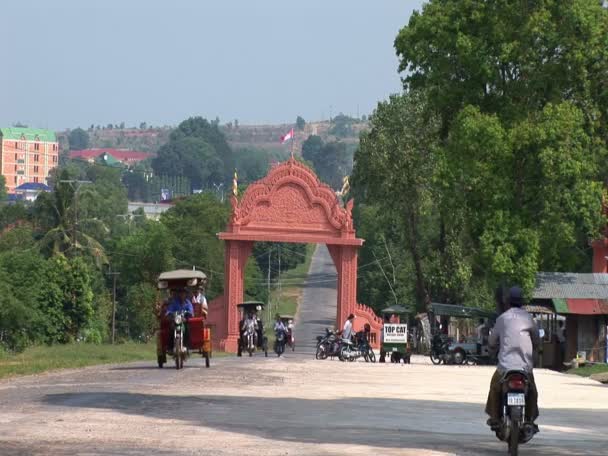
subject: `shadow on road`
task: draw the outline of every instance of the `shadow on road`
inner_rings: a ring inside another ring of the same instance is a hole
[[[291,442],[330,444],[352,444],[391,448],[406,448],[436,450],[459,454],[493,455],[506,450],[506,444],[497,441],[483,425],[485,419],[478,404],[450,403],[440,401],[369,398],[322,400],[294,398],[260,398],[245,396],[222,396],[216,395],[180,396],[114,392],[79,392],[45,395],[42,402],[61,407],[95,408],[160,419],[181,420],[190,424]],[[585,411],[569,409],[551,409],[541,417],[541,426],[580,428],[584,434],[564,438],[559,431],[546,431],[525,447],[525,455],[541,455],[595,456],[605,451],[607,440],[598,431],[598,425],[608,419],[608,411]],[[462,423],[450,418],[459,407],[458,416],[463,417]]]

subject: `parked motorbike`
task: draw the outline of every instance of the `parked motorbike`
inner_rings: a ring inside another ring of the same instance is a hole
[[[347,361],[352,362],[361,357],[363,357],[366,362],[375,362],[376,360],[374,352],[369,344],[365,333],[362,331],[355,334],[354,340],[342,339],[342,346],[340,352],[339,359],[342,361]]]
[[[527,374],[523,371],[509,371],[505,375],[502,381],[503,400],[501,409],[503,414],[500,426],[495,431],[498,439],[507,442],[510,456],[517,456],[519,445],[529,442],[537,431],[533,423],[527,422],[525,416],[525,407],[529,389],[529,382]]]
[[[316,359],[325,359],[331,357],[339,356],[341,348],[342,342],[340,337],[333,331],[326,329],[326,333],[325,336],[318,336],[317,339]]]
[[[449,342],[447,337],[441,334],[436,334],[432,337],[431,344],[431,350],[430,357],[433,364],[437,365],[443,362],[447,364],[451,363],[452,356],[449,349]]]
[[[281,330],[279,330],[275,332],[275,344],[274,348],[275,352],[279,358],[285,351],[286,339],[286,335],[285,331]]]
[[[176,369],[182,369],[183,365],[189,354],[187,347],[184,340],[186,320],[186,312],[176,312],[172,314],[174,329],[173,357],[175,361]]]

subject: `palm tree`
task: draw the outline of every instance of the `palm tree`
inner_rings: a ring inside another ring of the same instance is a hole
[[[35,202],[35,211],[38,227],[43,230],[44,234],[39,242],[40,250],[50,255],[61,254],[68,256],[73,256],[83,253],[93,256],[98,264],[108,262],[104,248],[99,241],[85,231],[107,232],[108,229],[103,222],[97,219],[90,219],[78,220],[78,201],[80,189],[73,186],[68,181],[70,176],[67,171],[63,169],[52,193],[42,193]],[[92,191],[85,189],[85,194]]]

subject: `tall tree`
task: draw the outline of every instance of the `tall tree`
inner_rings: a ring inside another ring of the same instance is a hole
[[[379,104],[370,121],[370,131],[362,135],[360,147],[355,156],[355,166],[353,172],[352,183],[355,193],[363,196],[366,202],[376,204],[384,211],[399,214],[400,225],[405,231],[405,246],[411,259],[415,278],[415,295],[421,308],[431,303],[430,280],[425,271],[425,263],[432,257],[425,226],[425,220],[432,211],[434,202],[433,181],[437,173],[437,160],[435,154],[438,124],[432,119],[427,119],[423,114],[425,106],[423,97],[415,92],[407,95],[391,96],[388,101]]]
[[[68,137],[69,145],[70,150],[80,150],[87,149],[89,145],[89,136],[86,131],[79,127],[75,129],[70,132]]]

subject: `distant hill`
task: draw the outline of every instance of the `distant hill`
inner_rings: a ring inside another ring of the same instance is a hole
[[[356,145],[359,141],[359,134],[366,129],[368,124],[365,122],[355,122],[350,125],[350,130],[348,136],[343,137],[339,137],[332,133],[332,128],[336,125],[327,121],[306,123],[303,131],[296,129],[293,124],[263,125],[240,125],[236,127],[230,123],[222,126],[224,132],[230,145],[234,148],[243,148],[247,147],[271,150],[290,150],[291,144],[281,145],[280,138],[284,135],[292,128],[294,128],[295,136],[294,150],[297,154],[301,154],[302,143],[311,135],[319,135],[325,143],[334,140],[340,140],[348,144]]]
[[[295,132],[294,153],[301,154],[302,143],[311,135],[318,135],[326,142],[338,139],[354,147],[358,144],[360,132],[366,129],[368,124],[351,118],[348,122],[348,131],[343,131],[341,136],[335,135],[336,123],[328,121],[306,123],[303,131],[296,129],[294,124],[254,125],[235,125],[231,122],[220,126],[230,145],[233,149],[246,148],[254,148],[287,152],[291,151],[291,144],[282,145],[279,139],[293,127]],[[172,129],[171,127],[162,127],[158,128],[98,128],[88,129],[89,139],[89,148],[106,148],[131,149],[155,154],[161,146],[167,142]],[[68,136],[68,131],[58,133],[61,142]]]

